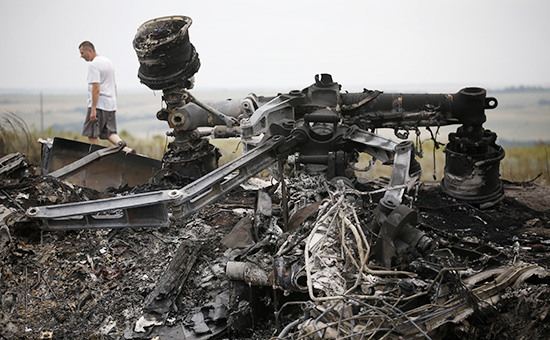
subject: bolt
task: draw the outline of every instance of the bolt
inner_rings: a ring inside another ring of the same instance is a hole
[[[35,207],[31,208],[30,207],[27,211],[27,216],[36,216],[40,211],[40,209]]]
[[[168,194],[170,198],[179,198],[177,197],[181,196],[181,192],[177,190],[172,190],[174,191],[169,192],[169,194]]]

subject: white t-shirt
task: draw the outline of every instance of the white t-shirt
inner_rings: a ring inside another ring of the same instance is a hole
[[[108,111],[117,111],[115,73],[114,68],[110,60],[104,56],[98,55],[90,63],[88,69],[87,81],[88,83],[88,107],[92,107],[92,83],[100,83],[100,92],[96,108]]]

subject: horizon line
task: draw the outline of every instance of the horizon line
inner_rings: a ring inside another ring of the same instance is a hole
[[[415,91],[432,92],[437,91],[437,88],[450,87],[454,87],[456,92],[465,87],[456,83],[433,83],[429,84],[411,83],[389,83],[387,84],[380,84],[386,87],[385,89],[381,88],[379,89],[386,92],[399,92],[404,93],[408,91]],[[34,95],[45,94],[49,95],[74,94],[81,94],[86,95],[87,91],[81,87],[55,88],[39,89],[41,88],[15,88],[0,88],[0,95]],[[282,89],[278,89],[268,86],[259,86],[253,89],[247,88],[241,86],[229,87],[225,86],[221,87],[215,87],[210,86],[201,88],[196,87],[190,90],[194,92],[231,92],[246,91],[250,92],[267,91],[280,93]],[[531,85],[520,84],[516,85],[496,86],[482,87],[489,91],[499,92],[504,91],[527,91],[531,90],[544,91],[550,91],[550,85]],[[127,87],[118,89],[118,94],[155,93],[161,93],[163,90],[151,90],[144,85],[140,87]],[[349,88],[362,87],[361,86],[349,86]],[[343,92],[346,89],[342,88]],[[285,90],[290,91],[290,89]]]

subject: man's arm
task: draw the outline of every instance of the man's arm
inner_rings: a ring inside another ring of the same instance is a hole
[[[100,84],[98,83],[92,83],[92,100],[90,117],[90,121],[94,122],[97,121],[97,115],[96,108],[99,96],[100,90]]]

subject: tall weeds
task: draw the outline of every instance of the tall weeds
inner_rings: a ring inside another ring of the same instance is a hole
[[[16,152],[25,153],[29,159],[35,160],[38,159],[40,152],[35,146],[36,140],[26,124],[18,115],[12,112],[8,112],[0,114],[0,156],[3,155]]]

